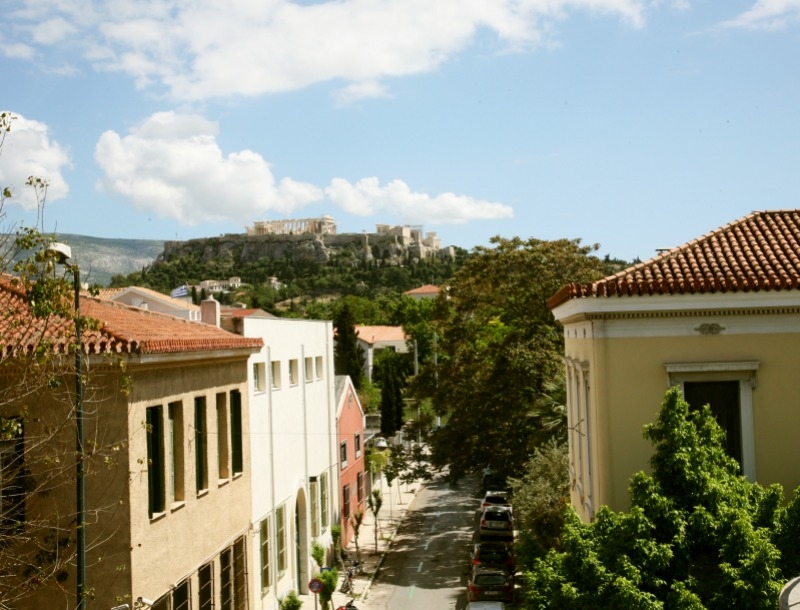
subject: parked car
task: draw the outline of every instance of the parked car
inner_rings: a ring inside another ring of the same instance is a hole
[[[492,505],[512,507],[511,506],[508,493],[504,491],[493,490],[485,491],[485,494],[481,504],[481,510]]]
[[[491,537],[497,537],[513,539],[514,533],[514,524],[512,512],[509,507],[499,506],[488,506],[483,509],[480,519],[479,530],[480,540]]]
[[[480,601],[498,600],[511,603],[514,601],[514,583],[513,576],[509,575],[506,570],[498,568],[484,568],[479,566],[472,570],[468,586],[468,598],[469,602]]]
[[[502,473],[494,470],[490,467],[486,467],[483,472],[481,484],[481,489],[484,491],[495,489],[504,489],[507,484],[507,477]]]
[[[471,559],[471,564],[473,568],[477,566],[488,567],[501,567],[507,570],[510,574],[514,574],[516,570],[516,564],[514,555],[512,545],[506,542],[500,541],[483,541],[474,544]]]

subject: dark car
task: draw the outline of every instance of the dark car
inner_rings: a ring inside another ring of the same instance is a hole
[[[474,544],[471,562],[473,568],[478,566],[485,567],[500,567],[506,570],[511,574],[515,574],[516,565],[512,547],[509,543],[498,541],[484,541]]]
[[[505,570],[498,568],[490,568],[476,567],[472,571],[468,585],[468,601],[478,601],[497,600],[512,603],[514,600],[514,582],[513,577]]]
[[[512,512],[509,507],[491,505],[483,509],[480,520],[479,528],[480,540],[491,537],[497,537],[509,539],[513,539],[514,533],[514,524]]]

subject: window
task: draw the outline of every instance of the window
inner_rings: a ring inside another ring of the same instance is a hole
[[[233,474],[237,475],[242,473],[244,469],[243,450],[243,435],[241,393],[237,390],[230,391],[230,426],[231,444],[232,464]]]
[[[320,503],[321,525],[323,529],[329,526],[328,489],[328,475],[326,471],[320,475]]]
[[[315,538],[319,536],[320,532],[319,525],[319,500],[318,496],[319,492],[318,484],[316,480],[312,480],[309,485],[310,505],[311,536]]]
[[[214,593],[213,582],[213,568],[212,564],[204,564],[198,571],[198,604],[199,610],[213,610]]]
[[[205,397],[196,397],[195,402],[194,433],[195,448],[196,490],[198,494],[207,489],[208,485],[207,449],[206,418],[206,402]]]
[[[0,528],[11,527],[25,520],[25,502],[24,435],[23,425],[21,418],[0,419],[0,429],[8,439],[0,440]]]
[[[357,474],[357,500],[359,507],[364,500],[364,475],[363,471]]]
[[[271,361],[271,373],[272,389],[281,389],[281,374],[280,361]]]
[[[350,515],[350,485],[343,485],[342,500],[343,498],[342,512],[345,519],[349,519]]]
[[[277,567],[278,571],[281,575],[287,568],[286,545],[285,516],[285,508],[282,504],[276,511],[276,537]]]
[[[290,385],[297,385],[299,382],[299,363],[297,359],[289,359],[289,381]]]
[[[588,363],[567,359],[567,403],[569,423],[569,433],[568,437],[570,460],[570,477],[572,486],[579,496],[581,504],[590,517],[594,516],[593,494],[594,490],[592,454],[592,437],[593,433],[591,417],[589,380],[589,370]]]
[[[190,597],[189,580],[179,583],[172,591],[172,610],[190,610]]]
[[[266,370],[265,363],[261,362],[253,363],[253,388],[255,392],[264,392],[266,389]]]
[[[340,445],[340,466],[343,470],[347,465],[347,441],[343,441]]]
[[[225,393],[216,393],[217,432],[218,458],[218,475],[220,480],[227,480],[230,476],[228,438],[228,406]]]
[[[314,377],[314,362],[312,357],[306,357],[304,360],[304,369],[305,381],[309,382],[313,381]]]
[[[709,404],[712,412],[720,425],[726,431],[726,449],[729,455],[738,461],[743,475],[753,482],[756,477],[753,419],[753,408],[752,393],[757,384],[756,375],[759,368],[759,361],[729,361],[727,362],[706,362],[670,363],[665,365],[670,385],[679,385],[686,400],[693,409]]]
[[[692,410],[699,410],[707,404],[715,418],[726,434],[725,443],[726,452],[742,466],[741,422],[740,413],[739,381],[709,381],[695,382],[685,381],[683,390],[684,398],[689,404]]]
[[[260,530],[260,550],[261,572],[261,588],[264,590],[271,586],[270,542],[269,529],[269,518],[265,518],[261,523]]]
[[[164,452],[164,435],[161,405],[146,408],[147,453],[148,477],[148,513],[150,518],[157,514],[165,512]]]
[[[354,438],[354,442],[355,458],[359,458],[361,455],[362,450],[361,445],[361,437],[360,433],[356,433]]]
[[[221,606],[222,610],[243,610],[247,609],[245,551],[243,538],[239,538],[233,545],[220,553],[220,586]]]
[[[170,485],[172,496],[172,502],[182,502],[185,498],[184,473],[184,453],[183,410],[183,402],[175,402],[169,404],[168,408],[169,424],[169,445],[170,449],[169,464],[169,470],[171,477]]]
[[[317,356],[315,359],[315,371],[317,379],[323,379],[323,360],[322,356]]]

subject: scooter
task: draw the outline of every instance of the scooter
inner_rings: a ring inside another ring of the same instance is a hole
[[[346,605],[338,607],[337,610],[358,610],[358,608],[354,605],[353,600],[349,600]]]

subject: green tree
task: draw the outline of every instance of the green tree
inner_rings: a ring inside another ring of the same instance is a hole
[[[781,551],[777,542],[796,507],[782,508],[783,493],[779,485],[764,488],[741,477],[738,465],[724,450],[724,433],[707,407],[692,412],[676,387],[667,392],[656,423],[646,426],[644,436],[653,443],[652,474],[638,473],[631,479],[631,509],[626,512],[615,512],[603,506],[589,525],[580,521],[573,510],[566,510],[561,550],[552,550],[543,558],[535,561],[527,577],[529,588],[525,608],[683,608],[716,610],[725,608],[774,609],[785,577],[781,570]]]
[[[552,241],[495,238],[491,239],[492,247],[478,247],[450,281],[446,295],[436,301],[434,320],[436,332],[431,348],[433,352],[412,386],[415,396],[430,397],[436,414],[447,416],[447,424],[432,439],[435,465],[449,466],[451,476],[457,478],[470,470],[482,469],[488,465],[512,475],[523,473],[525,462],[541,439],[539,418],[534,410],[537,399],[547,391],[547,385],[562,372],[563,334],[547,306],[548,299],[567,283],[590,281],[602,276],[603,263],[593,253],[597,246],[582,246],[579,240],[564,239]]]
[[[380,385],[381,393],[380,405],[381,417],[381,434],[385,436],[393,436],[404,425],[404,412],[403,389],[405,385],[405,377],[402,370],[403,355],[386,349],[379,351],[375,359],[374,376]]]
[[[375,553],[378,553],[379,522],[378,515],[383,503],[382,495],[380,489],[373,489],[367,500],[369,510],[372,511],[374,523],[374,533]]]
[[[362,385],[364,360],[364,349],[358,344],[354,320],[349,307],[344,306],[333,321],[335,329],[334,348],[334,367],[336,375],[349,375],[354,387],[358,391]]]

